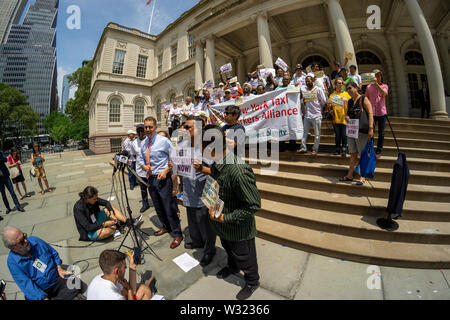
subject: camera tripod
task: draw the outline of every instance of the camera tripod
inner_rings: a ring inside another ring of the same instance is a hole
[[[135,251],[135,255],[134,259],[136,264],[141,264],[141,256],[145,250],[149,250],[158,260],[163,261],[159,257],[145,240],[144,235],[150,237],[150,235],[139,229],[135,227],[133,222],[132,211],[130,207],[126,188],[124,175],[125,165],[118,169],[121,174],[124,188],[124,192],[126,201],[126,207],[129,218],[128,226],[128,230],[118,249],[119,252],[122,247]],[[130,234],[136,247],[131,248],[123,244]],[[143,181],[133,171],[130,166],[126,166],[128,170],[130,170],[143,184]],[[142,242],[145,242],[146,247],[143,247]],[[140,237],[141,243],[139,240],[138,235]]]

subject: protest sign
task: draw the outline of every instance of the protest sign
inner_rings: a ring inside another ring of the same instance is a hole
[[[167,104],[163,105],[163,107],[166,111],[170,111],[173,107],[173,105],[171,104]]]
[[[190,148],[186,148],[176,147],[171,150],[170,158],[173,164],[173,168],[174,174],[191,179],[195,179],[196,175],[195,170],[193,166],[193,162],[192,149]]]
[[[213,81],[211,80],[207,80],[209,81],[206,81],[203,87],[203,89],[208,89],[206,90],[211,89],[213,88]]]
[[[221,67],[220,68],[220,69],[222,73],[231,72],[232,70],[232,65],[233,64],[230,63],[226,64]]]
[[[285,61],[284,61],[280,58],[278,58],[275,63],[278,66],[283,69],[284,72],[285,70],[285,73],[288,69],[288,67]]]
[[[244,103],[239,106],[241,113],[238,122],[244,126],[250,143],[259,142],[264,142],[272,140],[282,141],[291,140],[301,140],[303,135],[303,124],[300,106],[300,94],[289,94],[286,89],[277,91],[272,91],[259,96],[244,97]],[[212,106],[207,110],[208,116],[216,114],[222,114],[227,106],[231,105],[235,105],[235,100]]]
[[[353,53],[351,52],[344,52],[344,58],[348,59],[349,61],[353,59]]]
[[[268,74],[272,74],[273,78],[275,78],[275,69],[271,68],[264,68],[266,69],[261,69],[259,72],[261,77],[265,79],[270,75]]]
[[[374,83],[375,74],[373,73],[364,73],[359,76],[361,76],[361,80],[363,85],[369,85]]]
[[[305,103],[310,102],[314,102],[318,101],[318,96],[316,91],[314,90],[310,91],[303,91],[303,100]]]
[[[349,119],[351,120],[347,121],[346,129],[346,133],[347,137],[351,138],[358,139],[359,129],[359,119]]]
[[[218,100],[224,96],[224,91],[220,89],[216,89],[212,91],[211,96],[213,99]]]
[[[288,85],[287,89],[287,93],[290,94],[300,93],[300,87],[298,86],[292,85]]]
[[[318,71],[314,72],[315,79],[316,78],[321,78],[325,76],[323,69],[322,71]]]
[[[213,206],[214,208],[215,206],[215,217],[218,218],[222,212],[223,208],[223,202],[219,197],[219,185],[217,181],[215,180],[210,176],[208,176],[206,180],[201,199],[203,203],[208,209]]]
[[[344,108],[346,100],[345,98],[338,96],[340,95],[334,94],[331,100],[332,105],[335,107],[340,108]]]

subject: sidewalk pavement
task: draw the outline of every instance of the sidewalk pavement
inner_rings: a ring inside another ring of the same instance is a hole
[[[397,299],[416,300],[450,300],[450,270],[434,270],[408,269],[367,265],[314,254],[294,249],[256,237],[256,244],[261,286],[250,299],[255,300],[353,300],[393,300]],[[86,248],[73,248],[90,244],[78,241],[79,236],[73,219],[73,206],[79,198],[77,194],[90,184],[99,190],[99,197],[106,199],[110,198],[113,205],[126,213],[125,200],[118,179],[112,184],[112,167],[107,163],[112,159],[112,155],[85,156],[82,150],[46,155],[45,167],[50,186],[55,188],[53,193],[40,194],[37,180],[28,176],[30,163],[23,165],[28,191],[34,195],[21,201],[26,212],[14,211],[5,216],[5,207],[0,207],[0,214],[4,219],[0,224],[0,230],[7,226],[16,226],[31,236],[37,236],[52,244],[59,253],[65,266],[77,266],[82,282],[87,285],[97,275],[101,273],[98,263],[99,254],[106,249],[118,249],[125,235],[114,240],[93,244]],[[147,249],[144,253],[144,264],[137,267],[138,281],[144,281],[155,274],[157,292],[168,300],[234,300],[236,295],[245,282],[242,273],[223,279],[216,278],[215,274],[226,265],[226,255],[217,238],[217,253],[212,263],[204,268],[199,265],[186,273],[171,260],[186,252],[199,261],[202,256],[202,250],[186,250],[183,243],[176,249],[169,249],[172,238],[167,234],[159,238],[152,235],[161,226],[154,210],[150,208],[145,213],[140,229],[149,235],[144,238],[161,261]],[[6,265],[8,250],[0,244],[0,278],[7,281],[6,292],[8,300],[23,300],[24,296],[13,280]],[[130,192],[128,178],[124,176],[133,217],[137,217],[141,208],[139,187]],[[182,227],[185,240],[189,240],[185,207],[180,206]],[[133,247],[131,238],[127,237],[125,245]]]

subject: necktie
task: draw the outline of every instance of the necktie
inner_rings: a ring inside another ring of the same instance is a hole
[[[150,165],[150,158],[151,144],[151,140],[149,139],[146,151],[146,163],[149,167]],[[150,174],[151,173],[147,172],[147,179],[149,178]]]

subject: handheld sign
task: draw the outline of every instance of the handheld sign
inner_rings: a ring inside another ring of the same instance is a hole
[[[361,78],[363,86],[364,85],[369,85],[374,83],[375,74],[373,73],[363,73],[362,75],[361,73]]]
[[[206,180],[201,199],[203,203],[208,209],[213,206],[214,208],[215,206],[215,217],[217,218],[221,215],[223,208],[223,202],[219,197],[219,185],[216,180],[215,180],[210,176],[208,176]]]
[[[220,69],[222,73],[230,72],[234,69],[232,69],[232,65],[233,64],[229,63],[227,64],[226,64],[221,67],[220,68]]]
[[[283,69],[284,72],[285,70],[285,73],[288,69],[288,67],[285,61],[284,61],[280,58],[278,58],[275,63],[278,66]]]
[[[331,100],[331,102],[334,107],[343,109],[345,105],[346,99],[336,94],[334,94]]]
[[[349,61],[353,59],[353,53],[351,52],[344,52],[344,58],[348,59]]]
[[[211,80],[207,80],[209,81],[206,81],[203,87],[203,89],[207,89],[206,90],[214,88],[213,87],[213,81]]]
[[[359,119],[351,119],[347,122],[346,131],[346,135],[351,138],[358,139],[359,129]]]
[[[188,178],[195,180],[196,174],[193,165],[192,148],[173,148],[170,155],[173,165],[173,169],[174,173],[180,176]]]
[[[261,77],[265,79],[270,75],[268,74],[272,74],[273,78],[275,78],[275,69],[271,68],[264,68],[266,69],[261,69],[259,72]]]
[[[316,102],[318,100],[318,96],[316,91],[306,91],[304,92],[303,93],[303,99],[305,103],[310,102]]]

